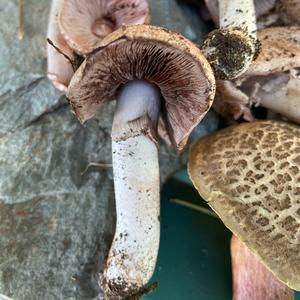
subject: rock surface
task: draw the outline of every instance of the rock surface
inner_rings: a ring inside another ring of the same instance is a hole
[[[110,132],[114,103],[107,104],[95,118],[82,127],[70,112],[63,95],[54,89],[45,76],[46,66],[46,31],[50,1],[42,0],[25,0],[24,14],[25,36],[22,41],[17,40],[18,0],[0,0],[0,18],[2,22],[0,34],[0,299],[29,300],[46,300],[96,299],[98,294],[97,277],[102,268],[113,234],[115,218],[112,173],[111,167],[92,167],[82,174],[89,162],[111,163]],[[159,9],[153,10],[153,23],[175,29],[195,39],[200,38],[201,28],[193,31],[192,26],[174,0],[164,1],[152,0],[152,5]],[[162,183],[185,162],[185,156],[179,156],[172,150],[161,144],[160,154],[161,170]],[[212,121],[206,120],[207,126],[200,128],[201,134],[216,129],[217,120],[213,117]]]

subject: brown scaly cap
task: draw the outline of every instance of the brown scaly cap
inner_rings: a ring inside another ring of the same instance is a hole
[[[270,121],[246,123],[224,129],[210,136],[199,140],[192,148],[189,159],[188,168],[191,179],[200,194],[220,217],[224,223],[279,279],[293,289],[300,290],[300,135],[300,128],[289,123]]]
[[[99,40],[124,25],[142,24],[150,22],[150,14],[147,0],[64,0],[59,19],[59,27],[66,40],[72,49],[81,54],[86,54],[92,51]]]
[[[251,65],[249,69],[245,73],[242,77],[261,76],[279,72],[284,72],[293,68],[300,66],[300,27],[271,27],[273,28],[268,28],[258,31],[258,38],[261,43],[261,50],[256,60]]]
[[[98,48],[91,54],[87,58],[75,74],[70,84],[67,96],[77,117],[82,123],[93,117],[96,111],[106,101],[115,99],[120,86],[131,80],[143,79],[158,86],[164,99],[161,110],[163,120],[171,141],[179,149],[183,148],[191,131],[203,118],[211,106],[215,92],[215,82],[212,69],[197,46],[179,34],[162,28],[148,25],[136,25],[121,28],[108,36],[97,44]]]

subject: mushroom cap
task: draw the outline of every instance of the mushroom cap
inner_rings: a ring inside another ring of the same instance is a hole
[[[60,12],[59,21],[59,26],[61,31],[70,47],[80,54],[86,54],[92,51],[99,40],[106,36],[108,34],[124,25],[142,24],[150,22],[150,14],[147,0],[71,0],[64,0],[62,8]]]
[[[85,122],[93,116],[98,108],[106,101],[115,99],[118,93],[119,87],[131,80],[143,79],[159,87],[163,98],[161,106],[161,116],[173,145],[179,149],[183,148],[191,131],[203,118],[211,106],[215,92],[215,82],[212,69],[198,47],[181,35],[163,28],[147,25],[132,25],[134,26],[123,27],[109,35],[98,44],[98,48],[88,56],[72,78],[68,91],[67,96],[76,115],[81,122]]]
[[[248,247],[266,267],[272,271],[275,276],[295,290],[300,290],[300,151],[300,128],[288,123],[272,121],[263,121],[243,124],[226,128],[210,136],[199,140],[192,148],[189,159],[188,166],[189,174],[195,186],[200,194],[220,217],[226,226],[245,243]]]
[[[296,67],[300,67],[300,27],[273,27],[264,29],[258,31],[257,35],[258,39],[261,43],[261,50],[257,58],[252,63],[248,70],[244,74],[241,78],[246,78],[252,76],[263,76],[279,72],[281,73]]]

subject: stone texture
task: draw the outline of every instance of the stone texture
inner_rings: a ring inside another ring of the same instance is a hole
[[[45,76],[46,66],[46,31],[50,1],[46,0],[24,0],[25,6],[24,14],[25,36],[21,42],[17,38],[17,0],[6,1],[0,0],[0,18],[2,22],[0,33],[0,299],[29,300],[46,300],[96,299],[99,292],[97,284],[97,274],[101,271],[113,234],[115,217],[112,168],[91,167],[86,173],[81,174],[89,162],[111,163],[110,132],[114,103],[106,104],[93,120],[82,127],[70,112],[63,95],[54,89]],[[185,15],[173,0],[165,1],[152,1],[152,6],[157,4],[157,10],[152,12],[154,23],[194,35],[194,39],[200,39],[201,29],[193,30]],[[160,150],[161,176],[162,183],[185,162],[186,155],[180,156],[162,143]],[[217,119],[209,117],[200,129],[201,134],[216,129]]]

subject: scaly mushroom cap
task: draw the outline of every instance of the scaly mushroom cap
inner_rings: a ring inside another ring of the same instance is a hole
[[[226,81],[217,81],[217,90],[214,107],[219,113],[227,118],[233,117],[235,119],[243,118],[248,121],[254,120],[250,109],[253,104],[259,105],[259,98],[273,95],[274,103],[290,96],[296,92],[299,86],[300,48],[300,27],[275,27],[265,29],[258,31],[258,38],[261,43],[261,51],[256,59],[250,66],[243,76],[232,82]],[[299,122],[300,118],[295,115],[291,120]],[[291,109],[297,109],[296,104],[291,104]],[[276,90],[278,92],[275,96]]]
[[[275,8],[276,0],[254,0],[256,15],[258,22],[262,24],[259,28],[263,28],[261,26],[268,25],[270,25],[276,21],[277,21],[277,18],[272,16],[270,17],[270,12]],[[208,10],[214,23],[218,26],[219,24],[219,0],[204,0]],[[268,19],[272,19],[270,20],[266,20]]]
[[[143,24],[150,22],[149,8],[147,0],[71,0],[65,0],[60,14],[59,21],[59,26],[61,31],[71,48],[81,54],[87,54],[93,50],[98,41],[123,25]]]
[[[90,54],[72,78],[67,95],[74,111],[80,121],[84,122],[91,118],[104,102],[115,98],[120,86],[131,80],[143,79],[159,87],[164,100],[162,104],[162,118],[171,141],[178,149],[182,149],[191,131],[203,118],[211,106],[215,92],[215,83],[212,69],[199,49],[191,42],[178,34],[162,28],[148,25],[134,25],[136,26],[123,27],[108,36],[98,44],[99,48]]]
[[[253,253],[282,281],[293,289],[300,290],[300,128],[283,122],[264,121],[262,122],[245,123],[238,126],[229,127],[198,141],[192,148],[189,159],[188,168],[191,179],[200,194],[220,217],[227,227],[244,242]]]

